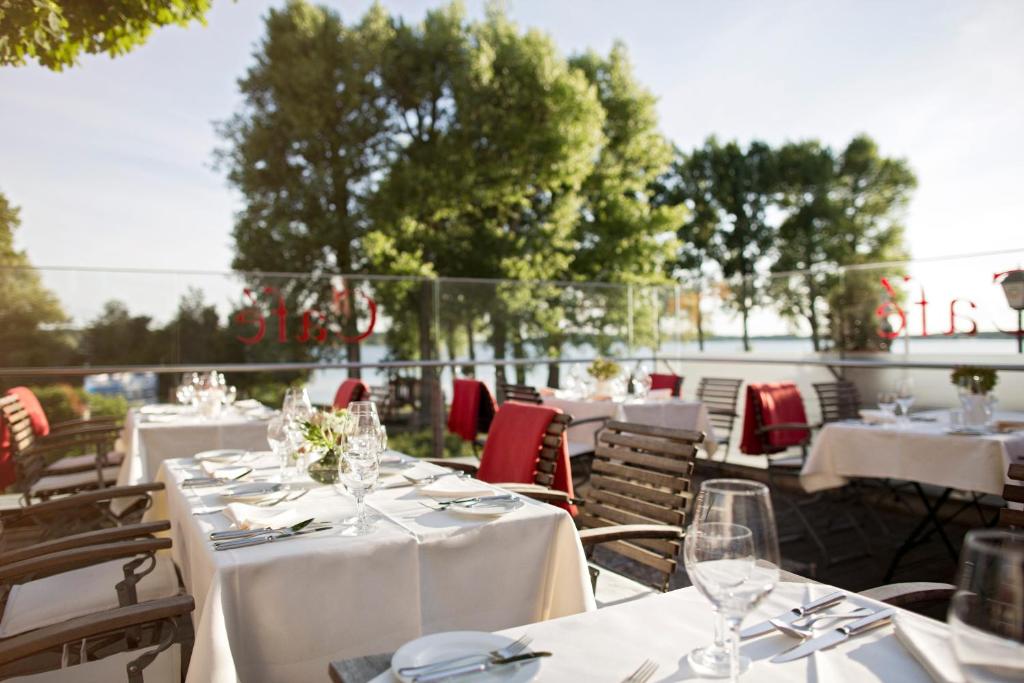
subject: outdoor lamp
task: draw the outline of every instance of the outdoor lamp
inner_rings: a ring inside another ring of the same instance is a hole
[[[1024,328],[1022,328],[1022,320],[1024,309],[1024,270],[1017,269],[996,274],[994,280],[1000,283],[1002,287],[1009,306],[1018,312],[1018,329],[1016,333],[1018,341],[1018,353],[1024,353]]]

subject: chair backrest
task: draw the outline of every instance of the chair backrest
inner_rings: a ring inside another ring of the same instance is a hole
[[[681,397],[684,378],[675,374],[652,373],[650,376],[652,390],[658,390],[667,389],[671,390],[672,396]]]
[[[802,398],[796,385],[791,382],[748,384],[741,448],[742,453],[768,455],[784,451],[793,446],[803,446],[810,440],[810,433]],[[782,428],[781,425],[793,425],[793,428]]]
[[[1008,470],[1008,479],[1018,483],[1006,484],[1003,491],[1003,498],[1009,503],[1024,504],[1024,464],[1011,464]],[[1012,528],[1024,528],[1024,509],[1013,509],[1006,507],[1000,510],[999,525]]]
[[[716,439],[728,449],[738,412],[738,398],[743,379],[703,377],[700,382],[697,393],[697,399],[707,407],[710,421],[713,426]]]
[[[624,524],[661,524],[684,528],[694,493],[692,481],[697,447],[704,439],[704,434],[696,431],[672,429],[640,424],[610,421],[599,434],[589,489],[585,495],[586,504],[581,507],[576,519],[581,527],[591,528]],[[643,564],[653,569],[662,579],[654,585],[666,591],[671,577],[676,568],[682,540],[639,539],[606,543],[601,547]]]
[[[46,464],[41,457],[26,457],[26,453],[35,442],[36,436],[29,411],[25,409],[16,395],[11,394],[0,397],[0,450],[0,489],[17,483],[19,488],[24,488],[40,476]]]
[[[35,394],[29,388],[22,386],[18,386],[7,390],[6,395],[16,397],[30,418],[33,430],[37,437],[42,437],[47,436],[50,432],[50,425],[44,409]]]
[[[479,433],[488,431],[495,414],[496,406],[490,391],[481,381],[470,379],[454,379],[453,384],[453,395],[447,423],[447,430],[472,443]]]
[[[371,394],[368,386],[363,380],[356,378],[348,378],[343,381],[336,392],[333,403],[333,408],[338,409],[346,408],[352,402],[367,400]]]
[[[817,383],[813,385],[818,397],[822,418],[822,424],[827,423],[859,418],[859,413],[861,406],[859,393],[855,384],[845,380],[835,382]]]
[[[499,396],[502,402],[509,401],[515,401],[539,405],[543,404],[543,400],[538,390],[532,386],[511,384],[503,382],[499,384]]]

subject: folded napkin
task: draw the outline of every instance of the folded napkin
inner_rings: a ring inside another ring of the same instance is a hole
[[[424,495],[436,498],[457,498],[475,496],[490,495],[495,493],[495,488],[475,479],[449,476],[439,479],[429,484],[419,487],[418,491]]]
[[[882,424],[895,423],[897,420],[896,416],[886,413],[882,410],[868,409],[862,409],[858,411],[861,418],[866,424]]]
[[[265,528],[263,527],[278,528],[293,525],[310,518],[313,514],[290,508],[268,508],[239,503],[231,503],[226,506],[223,513],[232,523],[235,528],[240,529]]]
[[[179,414],[191,410],[188,406],[173,404],[150,404],[139,407],[140,412],[145,415],[164,414]]]
[[[949,627],[944,623],[924,618],[916,618],[898,614],[895,620],[895,633],[898,639],[937,683],[964,683],[965,679],[954,656]]]
[[[230,463],[220,462],[216,460],[204,460],[200,462],[200,467],[208,476],[220,478],[232,478],[241,474],[250,468],[255,470],[280,468],[280,459],[270,451],[261,452],[251,453],[236,461]]]

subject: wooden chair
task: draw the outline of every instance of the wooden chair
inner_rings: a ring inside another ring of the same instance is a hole
[[[524,384],[509,384],[506,382],[498,382],[498,397],[502,404],[506,401],[518,401],[521,403],[532,403],[539,406],[544,403],[544,400],[535,388]]]
[[[333,400],[332,407],[336,410],[347,408],[350,403],[360,401],[368,400],[370,394],[370,390],[367,384],[359,378],[347,378],[339,386]]]
[[[1018,483],[1006,484],[1003,490],[1003,499],[1010,503],[1024,504],[1024,464],[1010,464],[1008,471],[1008,479]],[[1000,526],[1012,528],[1024,528],[1024,509],[1005,507],[1000,510],[998,522]]]
[[[716,439],[723,445],[723,459],[727,456],[738,413],[738,397],[743,381],[739,379],[703,377],[698,387],[697,399],[706,406]]]
[[[833,382],[812,384],[818,396],[822,419],[822,424],[847,420],[859,420],[861,404],[858,388],[851,382],[844,380]]]
[[[5,396],[0,399],[0,416],[9,435],[10,447],[15,466],[15,489],[22,493],[26,504],[35,499],[45,500],[53,496],[112,485],[116,482],[120,467],[106,461],[118,434],[117,430],[102,427],[82,429],[63,436],[55,436],[44,441],[36,440],[29,415],[15,396]],[[53,470],[52,465],[73,453],[76,458],[82,458],[81,450],[86,450],[85,460],[64,470]]]
[[[672,429],[633,423],[609,421],[599,435],[590,487],[585,494],[576,519],[582,544],[590,557],[597,546],[646,566],[655,578],[645,584],[661,591],[667,591],[677,564],[693,493],[693,477],[697,448],[706,436],[701,432]],[[563,502],[556,492],[526,493],[532,497],[550,502]],[[599,569],[592,565],[591,574],[596,591]]]
[[[185,596],[177,570],[166,551],[171,547],[170,539],[152,537],[171,528],[169,522],[164,521],[102,530],[75,535],[5,553],[0,564],[0,581],[6,597],[3,606],[4,633],[0,640],[0,677],[62,668],[63,645],[83,641],[78,651],[89,662],[115,656],[109,680],[118,680],[127,674],[127,681],[159,680],[142,675],[155,657],[175,644],[180,646],[182,673],[186,670],[194,636],[189,615],[194,606],[190,596]],[[75,669],[68,669],[68,680],[76,680]],[[86,664],[90,671],[105,665]],[[61,602],[73,595],[74,601]]]

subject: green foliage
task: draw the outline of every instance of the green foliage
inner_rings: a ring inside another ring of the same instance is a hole
[[[50,423],[54,424],[64,421],[84,417],[87,407],[90,417],[108,417],[124,418],[128,408],[126,400],[122,397],[87,393],[81,388],[65,384],[52,384],[29,387],[39,400]]]
[[[974,394],[986,394],[992,391],[998,382],[997,371],[991,368],[976,366],[959,366],[951,373],[951,383]]]
[[[587,373],[596,379],[600,381],[612,379],[620,374],[621,368],[618,363],[604,358],[597,358],[587,367]]]
[[[79,55],[105,53],[111,56],[121,55],[144,43],[154,28],[172,24],[185,26],[194,21],[204,22],[203,18],[210,7],[210,0],[0,0],[0,65],[23,65],[30,61],[55,71],[74,65]]]
[[[430,429],[420,429],[422,430],[394,432],[388,434],[388,444],[389,448],[417,458],[434,458]],[[445,457],[467,457],[473,455],[470,445],[455,434],[445,434],[443,453]]]

